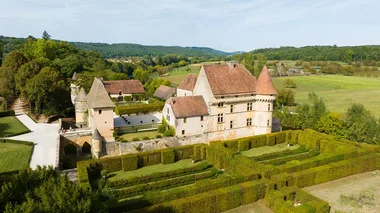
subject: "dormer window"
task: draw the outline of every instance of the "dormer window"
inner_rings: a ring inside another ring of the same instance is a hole
[[[120,97],[122,94],[122,92],[120,90],[119,93]]]
[[[219,102],[218,105],[219,109],[220,108],[224,106],[224,103],[223,102]]]
[[[102,110],[98,110],[98,114],[102,114]]]

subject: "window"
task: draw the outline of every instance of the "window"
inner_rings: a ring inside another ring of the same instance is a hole
[[[223,123],[223,114],[218,114],[218,123]]]
[[[169,108],[167,108],[167,114],[169,114]]]
[[[202,115],[200,118],[200,121],[204,121],[202,120],[204,119]]]
[[[269,112],[271,108],[271,104],[268,104],[268,110]]]
[[[218,107],[223,107],[224,105],[224,103],[223,102],[219,102],[218,105]]]
[[[99,109],[98,114],[102,114],[102,110],[100,110]]]
[[[247,103],[247,111],[252,111],[252,107],[253,103]]]
[[[221,123],[217,125],[217,131],[221,131],[224,130],[223,125],[222,123]]]
[[[247,121],[247,126],[252,126],[252,118],[248,118]]]
[[[186,134],[185,133],[185,130],[182,130],[182,135]]]
[[[269,128],[270,124],[270,120],[267,120],[267,125]]]
[[[170,121],[170,116],[168,114],[166,117],[167,122],[168,121]]]
[[[120,90],[119,93],[120,97],[122,94],[122,92]]]
[[[234,111],[234,105],[230,105],[230,113],[233,113]]]
[[[187,118],[184,118],[183,121],[183,123],[187,123]]]
[[[235,122],[234,121],[230,121],[230,129],[233,129],[234,128],[234,124]]]

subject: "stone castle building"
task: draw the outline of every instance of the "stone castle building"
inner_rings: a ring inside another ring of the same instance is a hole
[[[226,64],[206,65],[202,66],[198,77],[191,73],[177,88],[177,97],[172,98],[167,101],[163,110],[163,115],[170,125],[175,127],[177,136],[187,136],[199,134],[208,134],[208,141],[215,140],[225,140],[270,133],[272,126],[272,120],[273,104],[277,92],[273,84],[267,67],[264,67],[258,79],[251,75],[250,73],[243,65],[232,62]]]

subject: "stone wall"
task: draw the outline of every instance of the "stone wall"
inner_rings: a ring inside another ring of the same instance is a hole
[[[104,155],[101,157],[109,157],[128,154],[154,150],[180,146],[190,145],[202,143],[208,143],[207,137],[208,138],[207,134],[200,135],[191,136],[183,137],[173,137],[147,140],[131,142],[122,143],[118,142],[109,142],[105,143],[103,147],[103,151]],[[139,149],[140,151],[136,150]]]

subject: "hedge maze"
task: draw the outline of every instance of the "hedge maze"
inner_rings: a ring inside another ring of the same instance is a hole
[[[328,203],[302,190],[301,188],[322,183],[355,174],[380,169],[380,146],[372,145],[337,139],[311,130],[300,131],[296,130],[262,135],[228,141],[214,141],[207,145],[203,144],[172,148],[96,160],[78,162],[78,174],[80,183],[89,187],[96,187],[96,183],[100,178],[100,171],[105,168],[110,172],[122,171],[131,172],[147,166],[161,164],[168,165],[186,159],[192,159],[200,162],[189,167],[137,176],[106,182],[107,187],[112,188],[117,201],[111,204],[110,212],[221,212],[265,198],[267,206],[275,212],[305,212],[328,213],[330,208]],[[274,152],[248,158],[240,152],[260,147],[271,146],[283,143],[300,146],[295,149]]]

